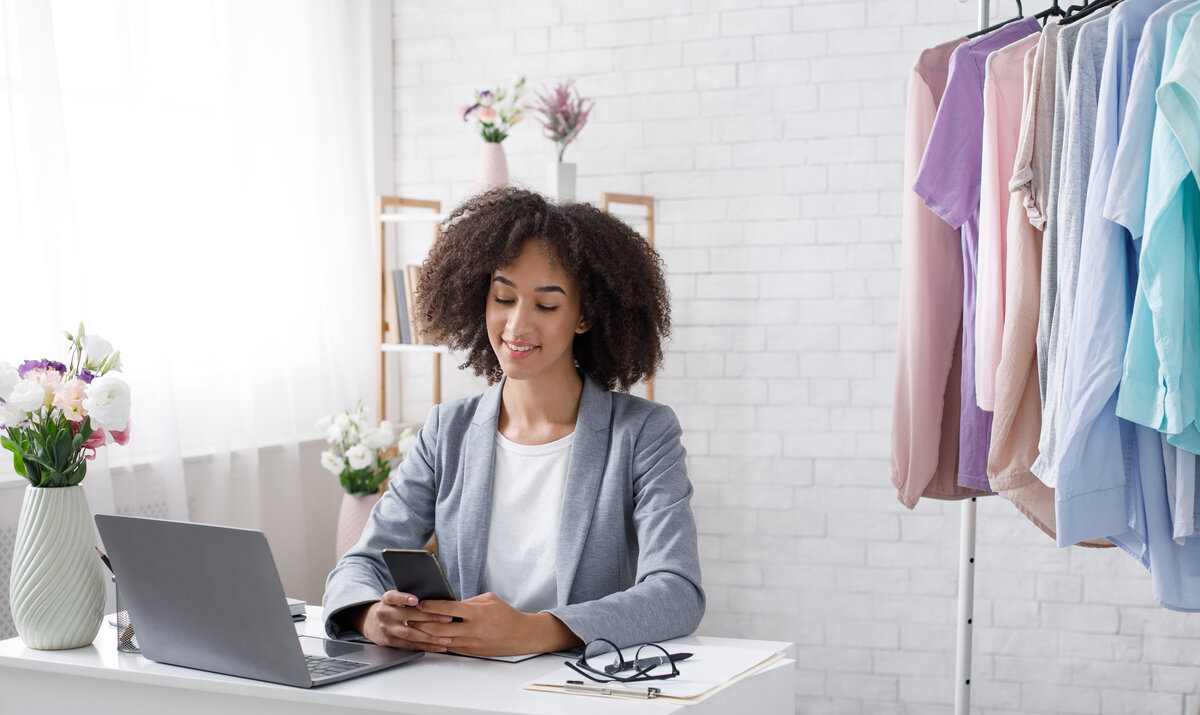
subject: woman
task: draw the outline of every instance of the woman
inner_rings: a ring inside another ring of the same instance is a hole
[[[330,573],[324,602],[327,633],[338,639],[361,634],[375,643],[431,651],[497,656],[563,650],[604,637],[622,646],[679,637],[696,629],[704,611],[695,528],[678,421],[670,408],[618,392],[653,374],[662,359],[661,341],[669,332],[669,303],[657,253],[635,232],[607,214],[585,204],[552,204],[531,192],[506,187],[470,199],[452,213],[422,268],[416,312],[426,334],[468,355],[466,363],[493,385],[484,394],[434,406],[412,449],[373,512],[362,538]],[[459,601],[424,601],[394,590],[380,552],[386,548],[420,548],[435,534],[440,558]]]

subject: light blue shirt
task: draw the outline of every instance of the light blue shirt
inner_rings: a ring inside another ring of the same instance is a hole
[[[1062,387],[1054,468],[1058,477],[1056,492],[1057,541],[1062,547],[1090,539],[1108,537],[1139,558],[1145,552],[1144,520],[1134,425],[1116,417],[1116,396],[1127,342],[1133,289],[1136,283],[1136,257],[1128,230],[1103,216],[1140,43],[1148,19],[1166,0],[1127,0],[1115,8],[1109,17],[1107,45],[1098,98],[1096,130],[1083,219],[1079,275],[1087,277],[1078,282]],[[1189,0],[1176,0],[1181,7]]]
[[[1161,606],[1180,611],[1200,611],[1200,539],[1190,539],[1179,545],[1173,537],[1162,457],[1160,436],[1147,429],[1137,432],[1142,493],[1144,500],[1147,547],[1145,555],[1139,559],[1151,572],[1154,598]]]
[[[1189,20],[1200,8],[1200,2],[1175,1],[1150,16],[1138,49],[1128,103],[1105,208],[1105,215],[1131,231],[1133,248],[1145,251],[1146,244],[1141,235],[1147,225],[1153,232],[1158,211],[1152,187],[1162,180],[1158,147],[1152,146],[1153,160],[1141,160],[1148,136],[1158,140],[1161,122],[1155,115],[1154,93],[1159,83],[1161,67],[1171,67],[1167,60],[1170,45],[1166,39],[1181,20]],[[1194,485],[1195,459],[1172,459],[1172,446],[1163,444],[1161,436],[1145,426],[1135,427],[1139,481],[1130,483],[1131,490],[1139,486],[1144,518],[1145,551],[1138,559],[1151,571],[1155,600],[1165,607],[1186,611],[1200,611],[1200,538],[1177,542],[1174,538],[1174,480],[1164,467],[1164,456],[1175,470],[1188,465]],[[1139,277],[1130,327],[1129,347],[1139,340],[1148,341],[1150,349],[1156,356],[1153,327],[1146,319],[1138,323],[1138,310],[1148,309]],[[1127,381],[1130,364],[1127,354],[1118,399],[1118,415],[1121,401],[1136,402]],[[1131,257],[1128,262],[1131,268],[1139,265],[1141,257]]]
[[[1173,0],[1151,16],[1143,32],[1143,39],[1138,48],[1121,137],[1114,161],[1113,177],[1109,187],[1104,216],[1128,229],[1135,240],[1141,239],[1144,234],[1150,155],[1146,148],[1152,142],[1157,107],[1155,94],[1160,82],[1168,21],[1175,12],[1199,4],[1200,0]]]

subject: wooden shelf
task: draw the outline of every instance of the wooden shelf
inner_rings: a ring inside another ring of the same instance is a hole
[[[646,240],[650,247],[654,248],[655,231],[655,201],[654,197],[648,196],[609,192],[601,192],[600,197],[600,209],[606,211],[623,220],[644,220],[646,227]],[[642,206],[642,213],[631,213],[627,211],[614,212],[612,208],[614,204],[629,206]],[[651,377],[646,382],[646,396],[648,400],[654,401],[655,377]]]
[[[445,346],[417,344],[405,344],[389,342],[389,325],[387,319],[388,286],[390,273],[386,258],[387,233],[385,224],[412,223],[432,224],[433,240],[437,239],[442,221],[446,218],[439,201],[389,196],[378,196],[375,214],[379,253],[379,280],[377,296],[379,308],[378,318],[380,346],[378,369],[378,415],[381,420],[386,418],[386,362],[388,353],[410,353],[431,355],[433,360],[432,399],[434,405],[441,402],[441,356],[450,352]]]
[[[426,223],[435,222],[439,223],[445,220],[449,216],[440,213],[434,214],[400,213],[385,213],[379,216],[379,220],[384,223]]]
[[[435,354],[450,354],[448,346],[440,345],[412,344],[384,343],[380,345],[383,353],[412,353]]]

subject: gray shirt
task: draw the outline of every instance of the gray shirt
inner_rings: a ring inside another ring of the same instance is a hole
[[[1059,407],[1077,285],[1085,203],[1096,132],[1096,116],[1102,72],[1107,43],[1110,6],[1095,12],[1090,18],[1062,28],[1059,38],[1059,67],[1070,64],[1066,78],[1060,73],[1057,88],[1067,88],[1061,95],[1065,106],[1061,139],[1061,160],[1050,178],[1057,181],[1057,190],[1050,193],[1054,220],[1048,221],[1043,244],[1043,280],[1038,333],[1039,363],[1043,352],[1041,340],[1045,339],[1046,372],[1043,393],[1043,412],[1038,456],[1031,469],[1048,486],[1056,486],[1057,475],[1053,468]],[[1071,52],[1065,52],[1064,41],[1073,45]]]

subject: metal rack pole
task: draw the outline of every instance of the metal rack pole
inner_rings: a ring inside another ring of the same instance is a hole
[[[962,502],[960,540],[957,631],[957,645],[955,679],[955,715],[967,715],[970,711],[970,691],[973,624],[973,604],[977,499],[973,497]]]
[[[957,635],[955,678],[955,715],[968,715],[970,711],[970,691],[973,630],[973,608],[977,499],[973,497],[962,502],[960,534]],[[988,27],[990,22],[990,0],[979,0],[978,29],[982,30]]]
[[[977,499],[973,497],[963,501],[960,530],[960,542],[956,666],[955,701],[955,715],[968,715],[970,711],[971,660],[973,636],[973,608]],[[982,30],[988,27],[990,22],[990,0],[979,0],[978,29]]]

